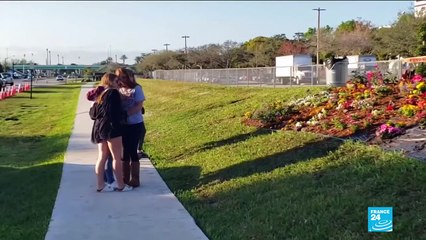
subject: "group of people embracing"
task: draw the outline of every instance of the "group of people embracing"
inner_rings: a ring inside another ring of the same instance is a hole
[[[94,120],[91,137],[91,141],[98,145],[98,157],[95,168],[97,179],[97,192],[108,192],[117,191],[121,192],[130,191],[134,188],[140,186],[140,165],[139,158],[148,156],[142,152],[142,148],[146,131],[143,117],[145,96],[142,88],[136,81],[133,71],[125,68],[118,68],[115,72],[115,74],[109,73],[104,74],[99,85],[87,93],[87,99],[93,102],[90,112],[91,119]]]

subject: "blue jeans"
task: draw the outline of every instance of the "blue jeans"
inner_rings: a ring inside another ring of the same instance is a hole
[[[106,163],[107,168],[106,168],[104,176],[104,181],[108,183],[109,184],[113,183],[115,181],[114,178],[112,163],[113,160],[111,155],[109,155],[109,156]]]

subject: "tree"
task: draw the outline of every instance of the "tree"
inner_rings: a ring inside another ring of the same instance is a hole
[[[305,54],[309,53],[309,51],[308,47],[305,42],[301,41],[289,40],[287,40],[283,42],[277,53],[279,54],[277,55],[288,55],[301,54]]]
[[[310,27],[304,34],[303,38],[308,41],[313,40],[311,39],[315,36],[316,32],[316,28],[312,28]]]
[[[120,60],[124,61],[123,62],[123,64],[125,64],[125,60],[129,58],[124,54],[120,57]]]
[[[267,41],[267,37],[261,36],[259,36],[249,40],[243,44],[244,50],[251,55],[249,55],[249,63],[250,67],[255,67],[264,66],[268,64],[265,58],[264,57],[264,52],[265,44]]]
[[[221,52],[222,61],[225,66],[223,67],[228,68],[230,68],[235,67],[238,60],[239,60],[235,50],[239,48],[240,48],[241,44],[238,43],[230,40],[226,41],[221,45]]]
[[[417,51],[416,51],[419,56],[425,56],[426,54],[426,22],[424,22],[420,24],[417,34],[419,39],[421,42],[421,44],[417,47]],[[426,66],[424,63],[420,63],[417,67],[416,69],[416,73],[418,73],[424,76],[425,76],[426,72]]]
[[[83,71],[83,75],[87,76],[91,76],[96,72],[94,70],[89,68],[85,68]]]
[[[372,33],[372,26],[370,22],[358,20],[359,21],[352,20],[341,23],[337,28],[334,34],[335,36],[334,40],[335,42],[336,53],[339,55],[352,55],[371,54],[373,50]]]
[[[135,62],[136,64],[140,63],[143,59],[142,56],[136,56],[135,58]]]
[[[320,60],[324,60],[329,57],[335,55],[336,47],[335,48],[334,33],[333,28],[328,25],[324,26],[326,27],[321,28],[320,33],[320,52],[319,50],[320,56]],[[306,42],[309,50],[309,53],[316,56],[317,36],[316,28],[309,28],[305,35]]]
[[[344,22],[343,22],[336,28],[336,32],[342,32],[340,33],[350,32],[354,31],[356,27],[357,23],[355,20],[349,20]]]
[[[394,57],[398,55],[405,57],[409,57],[416,56],[417,46],[421,44],[421,40],[419,38],[417,34],[421,24],[425,22],[426,18],[415,18],[414,13],[412,12],[405,13],[399,14],[398,18],[390,27],[386,28],[381,28],[373,30],[373,53],[382,58],[387,58]]]
[[[105,60],[100,62],[99,64],[102,65],[106,65],[113,62],[113,61],[112,57],[109,57]],[[97,64],[99,63],[94,63]]]
[[[146,57],[150,55],[150,53],[141,53],[141,54],[140,56],[136,56],[135,59],[135,63],[137,64],[141,63],[144,59]]]

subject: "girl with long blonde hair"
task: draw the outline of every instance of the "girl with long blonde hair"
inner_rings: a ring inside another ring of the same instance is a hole
[[[123,131],[121,121],[123,115],[121,109],[121,101],[120,94],[117,89],[117,75],[107,73],[102,76],[100,86],[104,87],[104,91],[97,96],[95,104],[92,107],[90,111],[90,116],[94,121],[91,138],[92,142],[98,144],[98,157],[95,169],[97,177],[97,192],[120,191],[129,191],[133,188],[123,183],[122,164],[121,158],[122,154],[122,139]],[[116,177],[117,184],[116,188],[104,182],[105,163],[110,153],[111,153],[113,160],[113,170]]]

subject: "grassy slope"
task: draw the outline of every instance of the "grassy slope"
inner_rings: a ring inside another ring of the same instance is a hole
[[[347,142],[343,143],[302,132],[280,132],[272,133],[244,126],[239,122],[245,111],[254,109],[257,105],[279,99],[289,99],[306,95],[306,88],[269,89],[251,88],[233,88],[163,81],[143,80],[142,84],[147,97],[146,105],[147,141],[146,148],[166,182],[211,239],[383,239],[425,239],[425,200],[426,164],[405,158],[395,153],[386,153],[376,148]],[[367,233],[367,210],[368,206],[394,206],[394,232],[390,234]]]
[[[16,240],[27,239],[43,239],[46,233],[60,181],[63,160],[75,115],[77,101],[80,91],[80,84],[61,86],[34,89],[33,99],[29,99],[29,93],[22,93],[13,98],[0,102],[0,184],[1,188],[0,195],[0,239]]]

